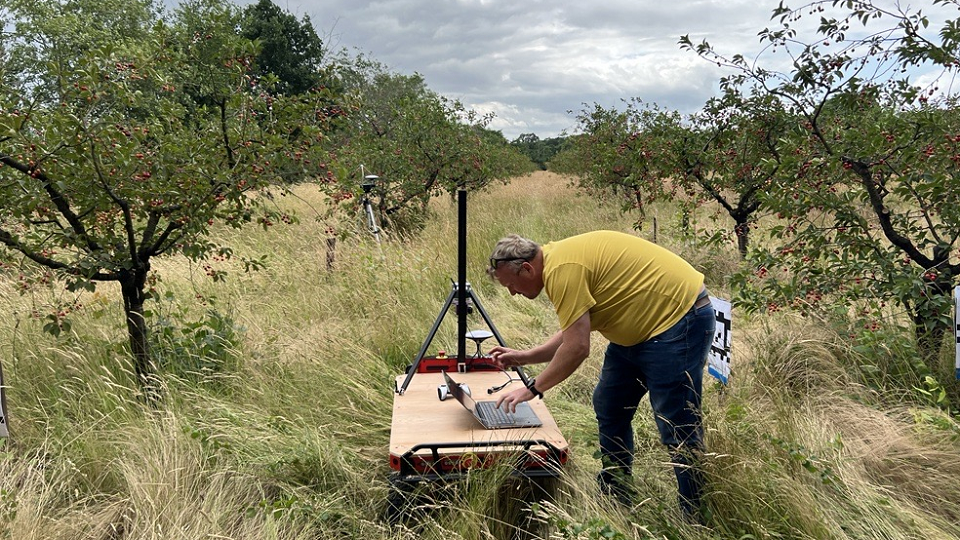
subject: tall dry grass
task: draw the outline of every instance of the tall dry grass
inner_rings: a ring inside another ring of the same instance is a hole
[[[535,538],[741,538],[932,539],[960,537],[960,432],[954,418],[910,399],[910,389],[877,389],[855,367],[863,353],[832,328],[782,315],[740,317],[734,325],[734,379],[728,387],[707,383],[705,405],[709,452],[705,464],[712,517],[708,527],[686,525],[677,515],[672,470],[645,402],[636,417],[638,505],[627,510],[596,494],[596,427],[589,401],[605,345],[596,337],[589,360],[546,400],[571,445],[573,457],[557,482],[555,499],[528,511],[529,487],[508,477],[506,470],[479,471],[424,498],[422,515],[400,526],[383,520],[390,471],[387,463],[394,381],[418,351],[456,277],[456,205],[448,198],[434,200],[426,229],[419,235],[376,244],[371,237],[346,235],[338,240],[333,268],[327,270],[327,221],[318,218],[323,199],[305,186],[276,203],[297,212],[302,222],[265,231],[219,232],[237,247],[235,258],[214,264],[231,272],[227,282],[211,283],[202,269],[181,258],[157,262],[162,300],[153,306],[156,316],[171,323],[162,343],[164,400],[156,405],[140,400],[130,372],[118,293],[107,286],[86,297],[69,333],[54,340],[29,313],[47,300],[41,291],[22,297],[11,282],[0,282],[0,347],[13,434],[0,453],[0,536],[8,538],[130,539],[513,538],[517,522]],[[496,239],[512,231],[543,242],[602,227],[630,231],[632,219],[620,216],[615,206],[579,196],[562,177],[540,172],[468,197],[468,280],[508,343],[519,348],[537,344],[555,331],[557,323],[546,300],[513,298],[484,275],[485,262]],[[659,207],[659,240],[703,269],[713,293],[729,297],[725,278],[738,263],[733,248],[719,252],[672,233],[670,207]],[[455,350],[455,319],[449,315],[430,348]],[[238,259],[268,257],[266,270],[247,274]],[[468,324],[483,327],[475,313]]]

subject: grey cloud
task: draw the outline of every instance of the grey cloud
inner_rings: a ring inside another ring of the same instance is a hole
[[[705,38],[725,52],[753,54],[760,48],[757,33],[769,24],[774,3],[752,0],[610,0],[598,3],[568,0],[391,0],[387,1],[301,0],[297,3],[278,4],[298,15],[308,14],[320,34],[335,46],[359,50],[399,72],[422,74],[431,89],[475,109],[498,115],[491,127],[501,130],[508,139],[531,131],[544,139],[575,128],[575,117],[567,111],[579,111],[585,102],[615,107],[621,100],[635,97],[683,112],[694,112],[714,93],[721,73],[717,67],[678,47],[679,36],[689,34],[696,43]]]

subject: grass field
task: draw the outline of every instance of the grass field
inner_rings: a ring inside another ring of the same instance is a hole
[[[15,281],[0,281],[0,348],[11,436],[0,448],[0,537],[14,539],[414,539],[556,538],[799,539],[960,539],[960,429],[956,418],[917,399],[908,380],[878,385],[859,367],[905,360],[893,349],[885,359],[869,355],[845,334],[822,323],[779,314],[736,318],[734,329],[734,377],[726,389],[711,381],[705,387],[710,517],[707,527],[684,524],[676,511],[673,474],[645,401],[636,420],[639,505],[627,510],[596,493],[596,427],[590,402],[604,344],[598,336],[587,363],[545,399],[571,446],[572,458],[558,481],[556,498],[530,515],[524,486],[500,469],[481,471],[434,492],[418,515],[396,526],[382,518],[389,489],[388,447],[394,379],[414,359],[456,277],[457,207],[447,198],[434,200],[427,228],[416,237],[375,242],[367,235],[339,238],[332,267],[327,269],[326,222],[314,218],[321,196],[304,187],[279,202],[300,214],[300,224],[228,234],[238,256],[213,265],[231,272],[227,282],[212,283],[202,268],[180,259],[157,261],[159,303],[151,304],[164,399],[157,404],[144,404],[131,377],[119,293],[107,286],[84,298],[68,332],[54,340],[30,314],[61,292],[19,294]],[[548,300],[513,298],[484,275],[485,262],[497,238],[513,231],[543,242],[602,227],[630,231],[631,219],[619,215],[616,208],[577,195],[562,177],[538,173],[469,197],[468,279],[508,344],[520,348],[537,344],[557,329]],[[714,295],[731,297],[725,279],[738,265],[735,253],[707,249],[672,234],[670,208],[660,208],[658,241],[701,268]],[[455,351],[456,326],[450,317],[433,342]],[[269,256],[266,270],[244,274],[237,258]]]

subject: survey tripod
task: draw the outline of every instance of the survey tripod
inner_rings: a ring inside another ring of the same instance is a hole
[[[446,314],[452,306],[456,306],[458,327],[457,354],[455,359],[457,371],[464,371],[469,368],[470,361],[478,358],[468,358],[466,350],[467,330],[467,316],[475,306],[499,345],[505,346],[505,342],[488,314],[466,280],[467,257],[466,252],[466,190],[459,189],[458,197],[458,277],[446,299],[413,364],[408,368],[406,377],[401,385],[395,389],[398,394],[403,395],[415,374],[421,370],[421,364]],[[518,375],[524,386],[528,386],[528,380],[522,368],[518,366],[512,368]],[[477,342],[478,352],[480,343],[486,336],[471,337]]]
[[[365,175],[361,183],[361,187],[363,191],[362,205],[365,213],[367,227],[369,231],[375,238],[378,244],[380,244],[380,229],[376,221],[372,206],[370,199],[370,193],[375,186],[379,177],[376,175]]]

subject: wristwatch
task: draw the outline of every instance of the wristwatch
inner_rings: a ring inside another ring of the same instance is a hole
[[[535,378],[532,378],[527,381],[526,388],[532,392],[537,398],[543,399],[543,393],[538,390],[535,386]]]

